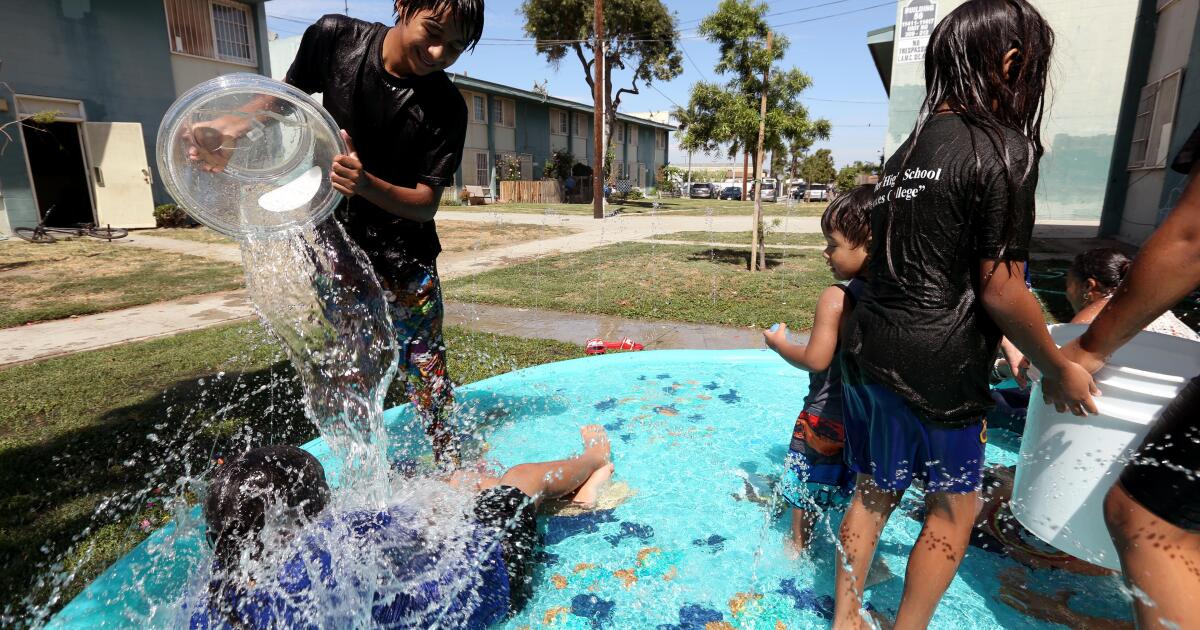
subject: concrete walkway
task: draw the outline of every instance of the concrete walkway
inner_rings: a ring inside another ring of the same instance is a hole
[[[28,325],[0,330],[0,366],[7,366],[192,331],[220,324],[248,320],[255,317],[254,307],[244,290],[197,296],[104,313]],[[644,344],[647,349],[727,349],[761,347],[761,332],[751,329],[672,322],[657,322],[606,316],[450,302],[446,304],[446,324],[490,333],[583,344],[590,338],[599,337],[609,341],[618,341],[625,337]]]

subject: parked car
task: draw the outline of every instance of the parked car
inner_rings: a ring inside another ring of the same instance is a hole
[[[810,184],[805,193],[805,199],[810,202],[817,201],[827,201],[829,198],[829,192],[827,184]]]
[[[741,201],[742,199],[742,192],[740,186],[727,186],[718,193],[718,199]]]
[[[773,202],[777,201],[778,193],[778,187],[777,180],[770,178],[764,178],[762,185],[762,201],[767,202]],[[749,196],[749,200],[754,200],[757,182],[750,185]]]
[[[708,183],[692,183],[689,196],[692,198],[709,199],[714,197],[714,189],[712,185]]]
[[[791,198],[797,200],[802,200],[805,196],[807,189],[807,184],[803,182],[797,182],[790,185],[788,193]]]

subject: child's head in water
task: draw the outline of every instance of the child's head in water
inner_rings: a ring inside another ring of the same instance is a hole
[[[317,516],[329,502],[330,492],[321,464],[308,452],[293,446],[275,445],[253,449],[219,467],[212,478],[203,507],[207,528],[207,538],[212,547],[218,567],[227,569],[238,565],[245,552],[253,559],[261,554],[263,543],[260,537],[268,522],[285,532]]]
[[[1096,248],[1081,253],[1076,256],[1068,270],[1065,280],[1065,294],[1073,310],[1077,312],[1095,301],[1111,297],[1127,273],[1132,260],[1119,250],[1112,248]]]
[[[864,273],[871,233],[871,211],[874,201],[874,185],[861,185],[841,194],[830,203],[821,217],[821,228],[826,240],[826,247],[823,254],[834,276],[839,280],[849,280]]]

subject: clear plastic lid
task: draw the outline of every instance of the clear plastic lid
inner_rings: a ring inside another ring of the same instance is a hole
[[[329,183],[333,157],[347,150],[334,120],[315,100],[291,86],[256,74],[239,73],[221,76],[194,87],[178,99],[166,112],[157,137],[157,164],[166,189],[187,213],[208,227],[235,238],[317,224],[327,218],[342,197]]]

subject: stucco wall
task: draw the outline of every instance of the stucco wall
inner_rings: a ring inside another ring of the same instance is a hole
[[[1099,220],[1122,98],[1137,7],[1136,1],[1094,2],[1087,0],[1031,0],[1055,30],[1056,41],[1042,133],[1046,153],[1041,164],[1038,192],[1038,219]],[[899,45],[894,52],[886,152],[891,155],[911,131],[924,94],[924,62],[898,63]],[[965,0],[938,0],[937,19],[941,19]],[[908,0],[897,2],[898,24]]]

